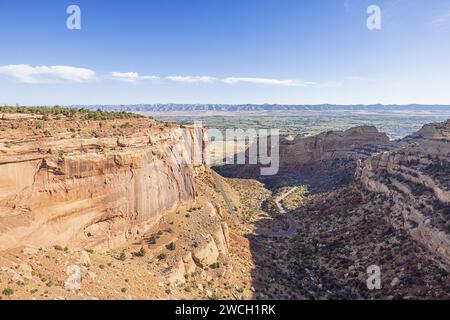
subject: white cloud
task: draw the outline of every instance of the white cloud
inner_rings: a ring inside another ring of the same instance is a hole
[[[65,81],[76,82],[86,82],[96,79],[96,72],[89,69],[66,66],[31,66],[24,63],[19,65],[10,65],[0,66],[0,76],[5,76],[13,79],[18,82],[25,83],[49,83]],[[210,76],[168,76],[164,79],[178,83],[191,84],[206,84],[218,81],[230,85],[237,85],[243,83],[259,85],[283,86],[288,87],[316,87],[320,85],[314,82],[310,82],[292,79],[278,79],[250,77],[228,77],[223,79]],[[136,83],[140,81],[154,81],[161,78],[157,76],[143,76],[136,72],[116,72],[109,72],[109,76],[101,76],[100,79],[109,79],[131,83]]]
[[[122,81],[133,83],[134,83],[140,80],[157,80],[160,78],[156,76],[141,76],[136,72],[110,72],[112,79]]]
[[[64,81],[76,82],[80,83],[90,81],[96,79],[96,73],[89,69],[66,66],[32,66],[24,64],[18,65],[10,65],[0,66],[0,75],[6,76],[22,83],[44,83]]]
[[[284,80],[265,78],[243,77],[229,77],[222,80],[224,83],[232,85],[242,83],[259,84],[264,85],[287,86],[291,87],[294,86],[300,86],[305,87],[318,85],[314,82],[309,82],[298,80],[288,79]]]
[[[193,84],[191,83],[211,83],[217,80],[218,79],[214,77],[204,76],[169,76],[165,78],[167,79],[176,82]]]

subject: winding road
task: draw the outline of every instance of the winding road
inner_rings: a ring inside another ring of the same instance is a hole
[[[275,232],[267,234],[266,235],[273,237],[284,237],[289,238],[295,235],[297,231],[298,226],[292,214],[288,213],[284,207],[281,202],[283,200],[297,189],[299,187],[294,187],[290,189],[290,190],[276,198],[275,201],[279,209],[281,214],[285,215],[288,221],[288,229],[285,231]]]
[[[275,201],[280,211],[280,213],[286,217],[288,222],[288,229],[286,230],[275,232],[268,231],[261,233],[256,232],[242,225],[240,222],[235,208],[223,187],[223,185],[219,175],[215,171],[211,170],[214,178],[219,189],[225,201],[231,215],[234,223],[242,229],[251,232],[255,235],[261,235],[276,238],[289,238],[295,235],[297,231],[298,226],[294,217],[290,213],[289,214],[281,203],[282,199],[283,200],[297,189],[299,187],[294,187],[285,193],[277,197]]]

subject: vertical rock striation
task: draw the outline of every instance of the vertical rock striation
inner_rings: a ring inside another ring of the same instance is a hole
[[[86,122],[78,126],[78,133],[69,135],[59,126],[51,136],[22,135],[14,131],[11,135],[3,134],[0,138],[0,250],[21,246],[46,246],[54,244],[102,248],[113,248],[128,242],[154,225],[163,214],[185,202],[194,200],[193,172],[196,168],[205,169],[203,155],[205,147],[204,134],[201,129],[162,125],[150,119],[135,119],[126,123],[122,120],[115,121],[111,128],[123,128],[118,136],[110,133],[105,129],[93,137],[84,133],[90,128],[96,126],[97,122]],[[33,120],[19,120],[9,117],[7,121],[19,121],[22,126]],[[99,126],[109,126],[108,122]]]

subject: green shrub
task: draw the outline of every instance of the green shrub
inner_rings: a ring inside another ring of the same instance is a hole
[[[220,266],[219,262],[216,262],[210,265],[211,270],[212,269],[218,269]]]
[[[121,125],[120,128],[124,128],[122,129],[127,128],[131,128],[132,126],[129,122],[125,122],[127,123]]]
[[[121,261],[125,261],[127,257],[125,252],[123,251],[120,255],[118,259]]]
[[[14,294],[14,290],[8,287],[9,288],[5,288],[2,292],[2,294],[6,296],[10,296]]]
[[[143,246],[142,248],[141,246],[140,250],[135,254],[140,257],[144,257],[146,255],[146,251]]]
[[[37,115],[43,115],[42,120],[46,121],[49,120],[49,116],[52,116],[58,119],[62,116],[73,118],[77,118],[87,120],[98,120],[96,121],[119,119],[125,119],[140,118],[144,117],[141,115],[125,112],[110,112],[99,110],[92,110],[84,108],[66,108],[58,106],[50,107],[43,106],[27,107],[22,107],[4,106],[0,106],[0,113],[19,113]]]
[[[156,244],[156,237],[157,236],[153,235],[148,239],[148,243],[151,244]]]
[[[158,255],[158,259],[161,260],[162,260],[166,259],[167,255],[164,253],[162,253]]]
[[[176,249],[176,244],[173,242],[172,242],[166,246],[167,249],[173,251]]]

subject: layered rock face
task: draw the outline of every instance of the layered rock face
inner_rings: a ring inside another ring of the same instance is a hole
[[[203,155],[206,140],[201,129],[165,125],[149,119],[94,121],[77,121],[66,119],[44,121],[34,118],[15,118],[10,115],[0,121],[2,128],[0,139],[0,251],[20,246],[38,247],[58,244],[84,247],[113,248],[123,244],[149,229],[166,212],[185,202],[194,200],[195,192],[192,179],[194,170],[204,170]]]
[[[332,131],[309,137],[296,137],[292,139],[285,138],[281,141],[280,148],[280,166],[286,169],[307,165],[316,164],[321,161],[326,161],[340,159],[355,160],[361,157],[365,150],[369,150],[371,146],[383,144],[389,142],[389,137],[384,133],[380,133],[374,126],[362,126],[352,128],[345,131]]]
[[[363,152],[356,169],[355,180],[335,190],[318,195],[305,205],[296,210],[300,233],[292,241],[292,248],[290,252],[293,287],[300,288],[317,299],[333,297],[351,299],[449,299],[450,271],[450,121],[438,124],[426,125],[422,130],[402,140],[362,149],[376,153],[368,156]],[[378,290],[366,290],[367,268],[372,265],[380,266],[382,274],[382,288]]]
[[[352,178],[357,159],[365,158],[381,150],[387,150],[393,147],[387,135],[378,131],[375,126],[362,126],[349,129],[345,131],[331,131],[308,137],[298,136],[281,136],[279,142],[279,148],[272,148],[272,152],[279,152],[279,169],[276,175],[272,176],[261,176],[261,165],[251,165],[249,159],[249,149],[245,150],[246,165],[226,165],[215,168],[223,176],[233,177],[256,178],[262,178],[269,186],[273,184],[272,180],[278,180],[280,176],[289,175],[293,175],[306,174],[311,172],[326,171],[333,175],[337,172],[348,180]],[[267,143],[269,150],[271,147],[271,139],[268,139]],[[239,156],[235,156],[235,163],[237,163]],[[256,142],[259,146],[260,141]]]
[[[385,194],[389,207],[389,218],[395,227],[407,230],[412,237],[427,247],[434,254],[442,258],[450,267],[450,120],[444,123],[423,126],[422,130],[404,139],[400,143],[401,147],[396,150],[375,155],[360,163],[355,176],[366,191]]]

